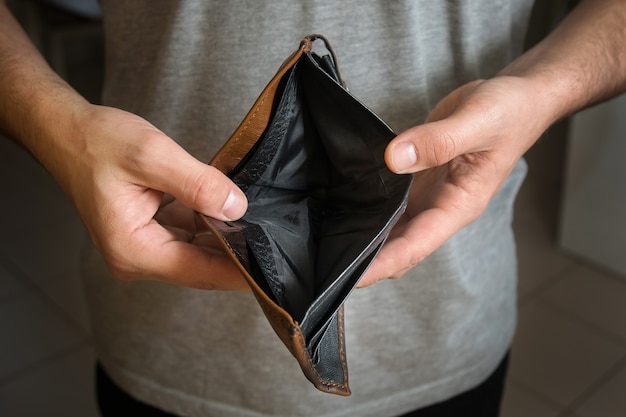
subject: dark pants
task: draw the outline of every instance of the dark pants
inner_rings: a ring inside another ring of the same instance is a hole
[[[501,400],[503,395],[509,357],[508,353],[496,370],[483,383],[472,389],[447,400],[403,415],[402,417],[454,417],[458,416],[469,417],[495,417],[499,416]]]
[[[450,399],[404,415],[402,417],[498,417],[503,391],[508,362],[508,355],[488,379],[478,386],[464,393],[458,395]],[[137,417],[178,417],[172,414],[162,411],[132,398],[113,383],[113,382],[98,364],[96,371],[97,393],[98,403],[102,417],[116,417],[124,415],[131,415]]]

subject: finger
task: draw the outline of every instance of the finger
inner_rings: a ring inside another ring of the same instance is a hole
[[[439,103],[429,116],[425,124],[411,128],[397,136],[387,147],[385,157],[388,167],[396,173],[411,173],[442,165],[463,154],[487,150],[494,143],[493,136],[490,132],[498,131],[501,116],[499,110],[477,95],[466,101],[462,101],[461,96],[465,94],[467,89],[475,89],[479,83],[471,83],[455,91]]]
[[[399,236],[389,240],[383,247],[357,285],[360,288],[371,285],[383,279],[392,278],[398,278],[411,268],[417,265],[438,248],[457,230],[463,226],[465,222],[453,219],[442,209],[434,208],[425,211],[411,220],[407,225],[405,231]]]
[[[194,244],[179,240],[175,231],[168,231],[155,222],[137,231],[131,239],[133,244],[126,252],[126,259],[115,265],[109,265],[114,275],[125,280],[142,279],[152,279],[193,288],[209,290],[227,290],[250,291],[249,287],[240,272],[230,258],[215,251],[205,250]]]
[[[192,236],[196,228],[195,218],[195,214],[193,210],[185,206],[178,200],[173,199],[167,203],[168,198],[166,193],[166,197],[163,198],[162,203],[157,212],[152,218],[165,227],[172,227],[184,230],[188,235]]]
[[[397,278],[422,261],[444,243],[455,233],[479,217],[498,187],[497,176],[488,164],[473,170],[472,164],[451,163],[447,168],[433,169],[417,174],[409,197],[410,201],[404,216],[394,229],[388,241],[383,247],[360,282],[360,286],[366,286],[385,278]],[[449,176],[451,171],[455,172],[454,177]]]
[[[163,247],[162,255],[163,269],[159,270],[164,281],[178,285],[207,290],[223,290],[250,291],[250,288],[232,260],[225,254],[221,254],[217,251],[204,250],[195,245],[177,241],[171,241]]]
[[[215,168],[197,160],[169,138],[164,141],[161,135],[143,155],[135,156],[136,174],[148,182],[142,185],[163,191],[172,195],[186,206],[202,213],[220,220],[235,220],[244,215],[247,208],[247,200],[242,191],[225,175]]]
[[[385,159],[389,168],[396,173],[412,173],[442,165],[463,154],[477,151],[476,144],[471,140],[479,130],[476,120],[469,117],[461,117],[457,116],[411,128],[396,137],[388,146],[385,153]]]

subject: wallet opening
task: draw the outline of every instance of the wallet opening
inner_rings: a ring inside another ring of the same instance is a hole
[[[285,75],[276,96],[281,98],[276,102],[267,128],[252,150],[229,175],[248,197],[249,209],[239,222],[248,243],[249,273],[268,294],[300,323],[306,340],[312,342],[321,333],[369,264],[380,246],[379,236],[387,231],[386,225],[401,207],[409,177],[401,181],[386,168],[383,155],[386,144],[396,135],[378,119],[364,124],[362,112],[352,113],[354,98],[342,88],[337,80],[320,67],[318,56],[307,55]]]

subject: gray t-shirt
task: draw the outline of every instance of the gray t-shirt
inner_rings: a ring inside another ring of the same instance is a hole
[[[437,402],[477,385],[496,367],[510,346],[515,326],[516,261],[511,224],[513,199],[526,171],[522,161],[479,219],[466,227],[404,277],[354,291],[346,303],[345,319],[347,351],[352,397],[339,397],[318,392],[303,376],[298,365],[274,333],[251,294],[194,290],[156,282],[120,282],[110,277],[100,256],[90,247],[85,252],[83,269],[98,357],[111,377],[131,395],[165,410],[185,416],[393,416]],[[490,77],[520,53],[532,0],[464,1],[407,0],[403,1],[199,1],[103,0],[108,65],[103,102],[144,116],[200,160],[208,161],[235,128],[283,60],[296,49],[304,34],[323,33],[335,48],[343,76],[351,92],[398,131],[422,122],[435,103],[456,87],[473,79]]]

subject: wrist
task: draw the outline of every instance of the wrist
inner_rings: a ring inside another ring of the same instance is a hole
[[[54,173],[58,157],[73,152],[72,148],[78,145],[76,130],[81,116],[91,105],[54,72],[32,44],[27,36],[3,3],[0,3],[0,78],[0,130],[20,143],[36,157],[49,171]]]
[[[626,51],[623,46],[626,39],[626,9],[622,0],[599,0],[595,1],[582,1],[549,36],[502,70],[498,75],[519,77],[528,81],[529,85],[533,87],[537,100],[545,104],[544,109],[549,117],[555,122],[591,105],[610,98],[626,90]]]
[[[14,127],[14,135],[53,176],[64,186],[63,171],[67,161],[79,159],[84,153],[85,144],[82,125],[90,111],[92,105],[68,86],[59,85],[52,88],[48,88],[47,92],[39,97],[32,97],[29,101],[30,107],[22,115],[20,125]]]

